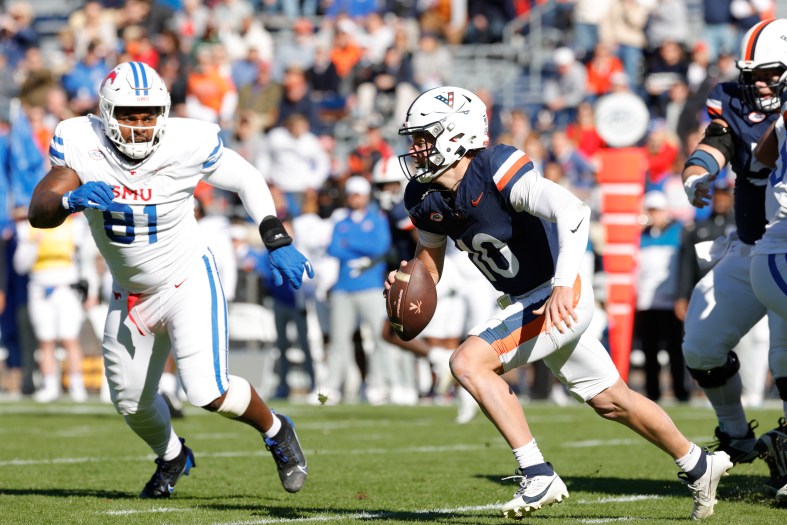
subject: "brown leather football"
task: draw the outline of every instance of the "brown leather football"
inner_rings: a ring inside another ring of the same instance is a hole
[[[409,261],[405,267],[400,269],[396,272],[394,282],[390,288],[386,298],[387,313],[390,323],[401,339],[408,341],[414,338],[423,331],[434,315],[437,299],[436,287],[433,279],[426,267],[418,258]]]

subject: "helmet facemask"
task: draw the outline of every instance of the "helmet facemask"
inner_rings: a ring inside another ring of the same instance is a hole
[[[741,71],[739,77],[739,83],[743,99],[750,108],[767,113],[771,113],[779,110],[781,105],[780,98],[781,93],[785,90],[786,84],[787,70],[783,63],[771,63],[752,68],[740,67]],[[771,93],[770,95],[762,95],[759,90],[762,89],[755,84],[758,82],[765,82]],[[767,80],[762,80],[762,74],[766,71],[772,71],[774,75],[767,75]],[[778,80],[773,80],[777,76]]]
[[[104,116],[104,109],[101,107],[105,125],[105,132],[109,138],[123,154],[130,158],[138,160],[143,159],[152,154],[158,146],[163,134],[167,110],[163,107],[149,108],[154,111],[157,117],[153,126],[133,126],[122,124],[116,118],[116,110],[121,106],[115,106],[107,110],[106,116]],[[151,139],[145,140],[145,130],[152,130]],[[129,129],[128,140],[124,140],[122,130]],[[148,108],[137,108],[142,111]]]

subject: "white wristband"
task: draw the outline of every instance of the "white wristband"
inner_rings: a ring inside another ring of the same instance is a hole
[[[71,212],[71,209],[69,204],[69,200],[71,193],[71,191],[65,193],[62,197],[61,202],[62,207],[67,211]]]

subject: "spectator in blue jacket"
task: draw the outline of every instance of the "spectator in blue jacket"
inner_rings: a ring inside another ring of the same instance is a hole
[[[327,396],[329,404],[341,400],[341,390],[350,370],[355,366],[353,334],[362,322],[369,327],[370,344],[364,346],[370,350],[367,356],[366,394],[367,400],[372,403],[384,402],[387,398],[389,388],[397,381],[387,381],[397,371],[395,366],[390,366],[392,354],[395,350],[382,341],[381,335],[386,316],[381,298],[386,269],[385,256],[390,248],[391,239],[388,221],[378,207],[370,203],[371,183],[362,176],[352,176],[347,179],[345,186],[346,206],[343,217],[336,222],[332,239],[326,252],[339,260],[339,275],[330,295],[331,318],[330,323],[331,340],[328,355],[328,377],[320,392]]]

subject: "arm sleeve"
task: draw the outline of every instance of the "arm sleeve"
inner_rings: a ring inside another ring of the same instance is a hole
[[[276,210],[270,190],[261,173],[235,151],[225,148],[221,160],[215,171],[204,179],[208,183],[219,188],[237,192],[245,208],[256,224],[260,224],[266,216],[276,216]]]
[[[588,242],[590,215],[590,208],[566,189],[539,176],[534,170],[527,175],[520,178],[511,189],[510,203],[516,211],[529,213],[543,219],[556,224],[558,236],[558,253],[555,274],[553,280],[553,286],[572,286],[577,277]]]
[[[426,230],[418,229],[418,239],[420,244],[425,247],[430,248],[437,248],[446,245],[447,241],[447,236],[443,234],[438,234],[427,231]]]

